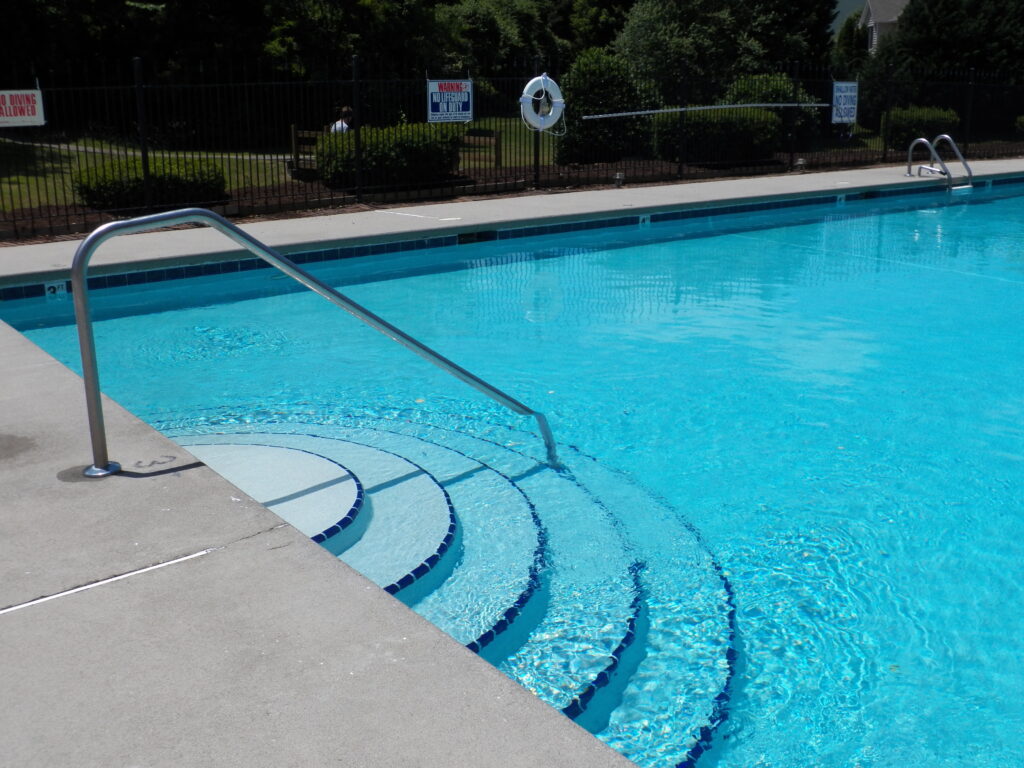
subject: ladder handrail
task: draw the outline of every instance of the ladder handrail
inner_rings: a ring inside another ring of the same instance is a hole
[[[931,161],[939,166],[939,168],[923,166],[918,170],[926,170],[939,173],[945,177],[949,188],[953,186],[951,173],[946,165],[939,155],[936,148],[943,140],[949,144],[956,157],[966,171],[968,184],[973,187],[973,172],[955,142],[949,134],[940,134],[930,143],[926,138],[922,137],[913,140],[908,148],[906,177],[913,176],[912,169],[912,157],[914,148],[921,143],[929,150]]]
[[[77,248],[73,261],[71,278],[76,320],[82,360],[86,399],[94,463],[84,471],[87,476],[100,477],[120,471],[120,465],[109,461],[100,393],[99,379],[87,284],[87,268],[92,255],[101,244],[114,236],[185,223],[200,223],[212,227],[305,286],[415,353],[516,413],[534,417],[546,447],[548,465],[561,469],[553,436],[545,416],[488,383],[309,274],[274,249],[266,245],[214,212],[200,208],[187,208],[104,224],[93,231]]]
[[[919,144],[923,144],[929,151],[932,162],[937,163],[940,168],[939,172],[949,180],[950,176],[948,169],[943,161],[936,151],[934,145],[925,138],[921,137],[914,140],[908,149],[907,164],[907,171],[906,176],[913,176],[912,169],[912,156],[914,148]]]
[[[968,183],[973,186],[973,175],[972,170],[960,151],[957,144],[949,134],[942,134],[935,137],[931,143],[937,154],[937,148],[941,141],[947,142],[957,158],[967,173]]]

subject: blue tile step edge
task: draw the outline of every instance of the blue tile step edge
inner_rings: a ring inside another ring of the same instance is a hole
[[[282,455],[298,456],[307,462],[312,458],[343,464],[359,479],[363,494],[361,517],[369,513],[370,522],[360,538],[348,546],[335,546],[336,537],[325,538],[322,544],[390,593],[401,599],[414,601],[444,580],[458,554],[458,525],[449,495],[427,471],[397,455],[349,441],[317,438],[311,436],[267,433],[246,424],[246,430],[231,433],[173,436],[186,447],[200,443],[217,444],[236,451],[250,452],[253,447],[277,451],[276,458]],[[253,468],[247,476],[227,477],[241,489],[260,500],[264,477],[274,471],[274,465]],[[288,509],[271,506],[289,523]],[[309,535],[309,526],[297,526]],[[304,492],[301,488],[290,495],[297,496]]]
[[[494,441],[417,424],[418,433],[457,448],[491,467],[497,468],[530,498],[547,535],[547,550],[540,591],[547,598],[547,608],[538,625],[530,629],[521,646],[498,665],[501,670],[558,709],[563,709],[605,669],[620,640],[632,614],[633,582],[629,569],[633,562],[607,509],[569,474],[556,471]]]
[[[501,649],[508,643],[493,643],[522,633],[507,633],[514,623],[519,628],[536,622],[545,609],[545,594],[539,579],[544,560],[545,534],[529,498],[504,476],[449,447],[442,447],[416,437],[376,429],[299,423],[271,423],[239,424],[231,411],[222,411],[151,423],[170,437],[218,432],[228,426],[237,432],[269,434],[263,441],[298,446],[321,453],[331,453],[322,447],[336,441],[359,443],[364,449],[404,455],[430,470],[438,484],[442,486],[460,518],[456,533],[463,537],[458,564],[439,585],[424,577],[395,595],[474,651]],[[368,499],[364,515],[373,507],[373,482],[365,482]],[[493,567],[497,562],[506,564],[502,573],[495,573]],[[432,570],[433,578],[445,572],[439,564]]]
[[[322,543],[337,554],[349,548],[359,540],[367,528],[370,515],[364,504],[364,489],[358,477],[337,461],[309,452],[263,444],[190,441],[181,441],[193,455],[285,519],[317,543]]]
[[[413,434],[430,445],[442,443],[500,472],[529,498],[546,535],[546,553],[533,596],[524,606],[520,616],[528,617],[538,597],[546,601],[546,609],[538,619],[512,623],[495,642],[495,648],[484,648],[481,655],[553,706],[563,709],[605,671],[633,615],[634,581],[629,569],[633,562],[623,548],[623,542],[607,509],[569,474],[559,472],[498,442],[424,424],[379,421],[379,430]]]
[[[577,476],[584,485],[602,487],[604,501],[616,510],[631,510],[620,518],[625,537],[646,562],[642,578],[648,616],[647,651],[622,690],[619,704],[597,736],[638,764],[690,766],[710,747],[716,732],[728,716],[738,657],[735,594],[728,572],[723,568],[697,528],[675,508],[613,469],[593,459],[572,462]]]
[[[304,425],[304,430],[322,435],[344,434],[347,438],[397,454],[427,469],[450,497],[459,519],[458,531],[462,539],[461,558],[446,580],[423,592],[405,591],[397,595],[423,616],[475,651],[485,648],[517,622],[522,627],[524,610],[528,604],[542,604],[544,597],[538,586],[546,545],[546,534],[528,495],[507,477],[463,453],[450,441],[443,446],[417,436],[398,434],[378,429],[353,429]]]
[[[624,655],[636,673],[620,675],[596,693],[577,722],[592,729],[600,726],[608,709],[600,694],[613,694],[621,699],[619,711],[597,735],[640,764],[666,764],[689,768],[710,747],[720,726],[727,720],[738,659],[735,596],[731,580],[696,527],[668,503],[638,485],[629,477],[570,446],[560,446],[562,457],[581,487],[601,489],[601,501],[614,512],[623,535],[636,550],[654,559],[661,567],[644,569],[644,594],[652,599],[636,617],[649,638],[648,649],[637,640]],[[470,428],[485,436],[476,438],[499,446],[505,454],[521,452],[520,472],[541,465],[543,449],[532,434],[491,423],[472,424],[472,419],[440,413],[428,413],[433,429],[446,434]],[[655,679],[670,681],[659,685],[650,710],[631,718],[624,713],[649,694]],[[654,732],[674,734],[668,745],[635,728],[650,715]],[[702,671],[702,677],[672,684],[672,671]],[[424,431],[425,425],[406,421],[391,428]],[[696,698],[685,694],[690,690],[713,692]],[[506,454],[502,470],[515,473]]]
[[[562,709],[563,713],[591,732],[596,733],[607,727],[611,712],[617,708],[627,681],[632,677],[646,652],[649,618],[643,586],[640,577],[644,567],[643,563],[638,561],[631,566],[630,571],[633,578],[634,596],[631,607],[632,611],[620,643],[612,653],[605,668],[577,694],[569,705]]]

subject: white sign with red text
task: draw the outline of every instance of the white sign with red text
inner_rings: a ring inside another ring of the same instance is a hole
[[[0,90],[0,127],[25,126],[37,126],[45,124],[41,90]]]

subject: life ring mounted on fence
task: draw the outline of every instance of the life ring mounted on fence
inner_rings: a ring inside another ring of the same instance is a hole
[[[533,128],[542,131],[553,127],[560,119],[565,107],[565,102],[557,83],[544,74],[534,78],[527,84],[520,99],[521,115],[524,121]],[[545,114],[541,114],[535,107],[537,102],[547,99],[550,104],[550,110]]]

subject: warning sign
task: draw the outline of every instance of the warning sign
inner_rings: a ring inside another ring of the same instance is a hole
[[[468,122],[473,120],[473,89],[471,80],[428,80],[428,122]]]
[[[858,82],[845,82],[835,81],[833,85],[832,124],[853,124],[857,122]]]
[[[0,90],[0,127],[23,126],[37,126],[45,124],[41,90]]]

